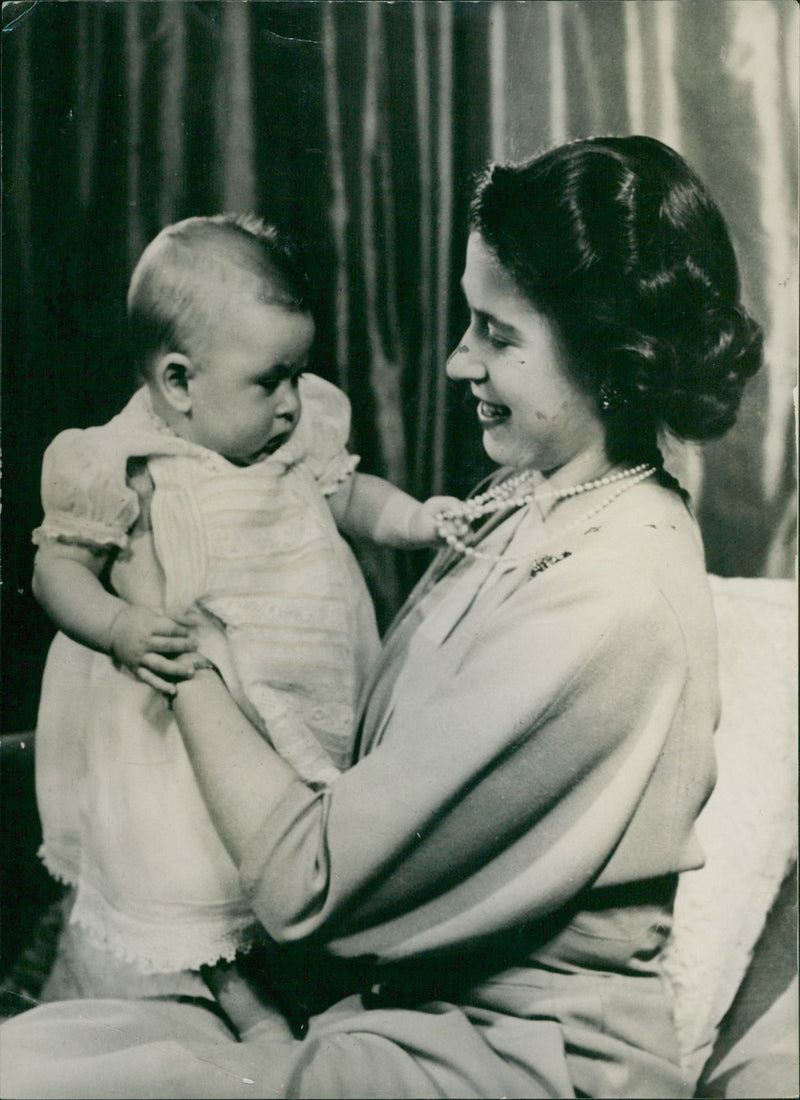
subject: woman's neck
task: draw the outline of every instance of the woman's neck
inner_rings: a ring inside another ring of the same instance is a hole
[[[609,457],[603,444],[583,451],[558,467],[545,471],[534,471],[531,479],[532,483],[547,486],[548,492],[570,488],[603,478],[616,469],[616,465]]]

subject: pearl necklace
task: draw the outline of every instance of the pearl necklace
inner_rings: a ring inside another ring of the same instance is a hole
[[[560,531],[546,538],[543,546],[556,537],[561,538],[592,519],[633,486],[653,475],[657,469],[652,465],[643,463],[630,469],[609,474],[604,477],[562,489],[540,488],[516,495],[514,491],[531,479],[532,472],[528,470],[505,480],[484,493],[464,501],[460,509],[448,509],[437,514],[437,532],[451,549],[465,556],[488,561],[515,563],[539,554],[541,547],[520,556],[492,555],[478,550],[464,541],[465,537],[472,532],[471,524],[478,518],[506,509],[525,507],[532,503],[551,499],[556,503],[616,483],[616,488],[599,504]],[[545,567],[552,559],[544,556],[534,564],[533,573]]]

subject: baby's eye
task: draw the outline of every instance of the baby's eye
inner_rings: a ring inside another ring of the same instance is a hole
[[[258,384],[267,395],[273,395],[284,381],[289,381],[293,388],[297,386],[299,377],[304,371],[305,367],[298,367],[286,364],[279,364],[269,373],[258,379]]]

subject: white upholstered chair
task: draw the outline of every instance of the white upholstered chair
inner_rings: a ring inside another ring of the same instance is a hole
[[[796,587],[793,581],[711,577],[719,633],[722,718],[716,737],[718,783],[697,824],[706,857],[705,867],[682,876],[676,901],[674,932],[664,963],[676,995],[676,1018],[686,1072],[701,1096],[797,1097],[797,923],[796,892],[797,828],[797,632]]]

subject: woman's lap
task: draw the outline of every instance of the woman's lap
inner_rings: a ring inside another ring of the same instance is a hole
[[[237,1042],[220,1018],[201,1006],[170,1001],[72,1001],[46,1005],[17,1017],[0,1028],[1,1090],[4,1097],[114,1098],[299,1097],[359,1098],[444,1097],[570,1097],[579,1094],[598,1096],[678,1097],[687,1094],[676,1067],[637,1045],[636,1027],[646,1030],[647,997],[631,1007],[626,1019],[600,1031],[591,1013],[586,1018],[578,1005],[567,1021],[547,1017],[523,1018],[487,1007],[465,1009],[435,1002],[420,1009],[392,1008],[364,1009],[358,997],[350,997],[314,1019],[305,1040],[291,1040],[281,1019],[265,1020]],[[613,1003],[604,997],[604,1012]]]
[[[221,1019],[201,1006],[166,1000],[75,1000],[48,1004],[16,1017],[0,1028],[0,1057],[3,1066],[0,1082],[3,1096],[11,1098],[40,1097],[130,1098],[137,1097],[280,1097],[280,1088],[269,1091],[259,1052],[244,1043],[237,1043]]]
[[[308,1036],[302,1042],[286,1038],[280,1025],[259,1025],[238,1043],[218,1017],[200,1006],[168,1001],[68,1001],[43,1006],[15,1018],[0,1029],[1,1094],[19,1100],[28,1097],[132,1098],[137,1097],[339,1097],[344,1098],[481,1096],[551,1097],[572,1095],[557,1023],[537,1024],[538,1078],[509,1058],[502,1020],[486,1019],[476,1027],[458,1007],[432,1004],[427,1010],[393,1009],[363,1010],[355,997],[313,1020]]]

